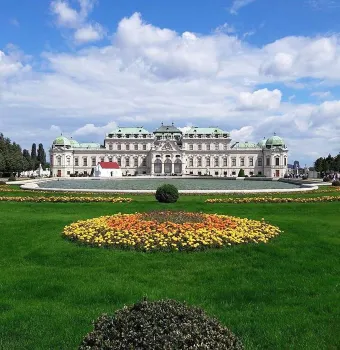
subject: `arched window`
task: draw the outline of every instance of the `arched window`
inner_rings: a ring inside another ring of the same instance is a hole
[[[158,174],[162,173],[162,161],[160,159],[156,159],[154,163],[154,173]]]
[[[179,174],[183,173],[182,172],[182,162],[181,160],[177,158],[174,163],[174,173]]]
[[[164,165],[164,173],[169,174],[173,173],[172,172],[172,162],[169,158],[165,160]]]

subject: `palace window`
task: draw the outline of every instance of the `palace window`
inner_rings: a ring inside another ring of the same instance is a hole
[[[217,167],[219,166],[219,159],[217,156],[214,160],[214,166]]]
[[[210,144],[207,144],[206,147],[206,149],[210,151]]]
[[[219,144],[217,142],[215,145],[215,150],[219,150]]]
[[[250,157],[249,160],[249,166],[253,166],[254,165],[253,158],[254,157]]]
[[[61,166],[61,157],[57,157],[57,165],[60,166]]]
[[[93,157],[91,159],[92,164],[91,162],[92,167],[93,166],[97,165],[96,164],[96,159],[97,158]]]
[[[232,159],[232,166],[236,166],[236,159],[234,156]]]
[[[84,157],[83,160],[83,166],[87,166],[87,157]]]
[[[142,166],[146,166],[147,165],[146,160],[146,158],[143,158],[142,162]]]
[[[275,165],[277,166],[281,165],[279,163],[279,159],[277,156],[275,159]]]
[[[198,144],[198,150],[202,150],[202,145],[200,144]]]
[[[287,158],[285,156],[284,160],[284,164],[286,167],[287,163]]]
[[[100,161],[103,162],[105,161],[103,156],[102,158],[101,156]]]
[[[67,157],[66,164],[68,166],[70,166],[70,159],[71,158]]]
[[[258,166],[262,166],[262,158],[258,158]]]
[[[128,167],[130,166],[130,159],[131,158],[127,157],[125,159],[125,166]]]
[[[135,144],[134,146],[134,150],[138,150],[138,144]]]
[[[130,150],[130,145],[128,144],[126,144],[126,150]]]
[[[134,158],[134,167],[137,167],[138,165],[138,158]]]
[[[240,161],[240,166],[244,166],[245,165],[245,161],[244,158],[241,158]]]
[[[74,160],[75,166],[79,166],[79,159],[77,156]]]
[[[227,150],[228,148],[228,144],[224,144],[223,147],[224,150]]]
[[[210,159],[208,156],[206,159],[206,166],[209,167],[210,165]]]
[[[109,146],[109,150],[112,150],[113,148],[113,146],[110,142]]]
[[[193,158],[189,158],[189,166],[192,167],[193,167]]]
[[[117,150],[121,150],[121,144],[118,144],[117,146]]]
[[[190,144],[189,146],[189,150],[193,150],[193,144]]]
[[[147,149],[147,145],[145,144],[143,144],[143,150],[146,150]]]
[[[226,167],[227,165],[227,158],[223,158],[223,166]]]
[[[112,162],[113,160],[112,156],[111,156],[108,158],[109,162]]]
[[[266,166],[270,166],[270,157],[267,157],[266,160]]]
[[[200,158],[198,158],[197,162],[197,166],[200,167],[202,166],[202,159]]]
[[[119,158],[121,157],[117,158],[117,163],[120,167],[121,165],[121,158]]]

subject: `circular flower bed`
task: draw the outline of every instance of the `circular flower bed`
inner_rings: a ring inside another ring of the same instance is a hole
[[[202,250],[206,248],[217,248],[236,244],[253,243],[264,243],[281,232],[278,227],[268,224],[264,220],[258,221],[222,215],[199,213],[193,213],[173,211],[157,211],[149,213],[120,214],[79,221],[65,227],[63,233],[65,237],[73,241],[92,246],[131,249],[142,251],[187,251]]]

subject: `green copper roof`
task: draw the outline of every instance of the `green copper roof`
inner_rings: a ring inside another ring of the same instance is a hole
[[[70,141],[71,146],[75,148],[80,146],[78,142],[75,140],[71,138]]]
[[[113,130],[108,134],[150,134],[149,130],[148,132],[144,127],[117,127],[117,128]]]
[[[94,149],[98,149],[100,148],[100,144],[98,143],[80,143],[79,146],[81,148]]]
[[[273,136],[267,139],[266,144],[266,146],[284,146],[285,144],[284,140],[280,137],[276,135]]]
[[[258,144],[251,142],[241,142],[236,145],[237,148],[249,149],[250,148],[257,148],[259,147]]]
[[[186,133],[189,134],[229,134],[228,132],[224,131],[221,129],[217,127],[209,127],[203,128],[197,127],[193,127]]]
[[[263,140],[262,138],[262,140],[258,142],[258,146],[262,148],[266,146],[266,141],[267,141],[265,137]]]
[[[54,145],[65,146],[70,146],[71,144],[69,139],[63,136],[60,136],[56,138],[53,142]]]
[[[154,131],[154,133],[177,133],[182,134],[182,132],[172,124],[173,125],[164,125],[162,124],[159,128]]]

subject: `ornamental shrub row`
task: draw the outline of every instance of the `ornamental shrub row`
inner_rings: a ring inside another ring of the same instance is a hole
[[[222,198],[208,199],[204,202],[209,203],[230,203],[234,204],[245,203],[288,203],[292,202],[297,203],[304,203],[327,202],[331,202],[340,201],[340,196],[322,196],[320,197],[294,198],[284,198],[278,197],[280,198],[272,197],[255,197],[233,198]]]
[[[104,202],[113,203],[127,203],[132,201],[132,198],[116,197],[73,197],[69,196],[43,197],[28,197],[30,196],[23,197],[15,196],[17,197],[7,196],[0,197],[0,201],[26,202],[59,202],[66,203],[70,202],[77,203]]]

